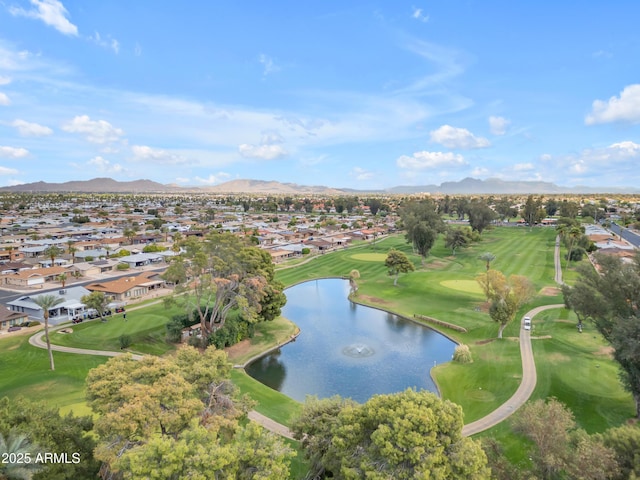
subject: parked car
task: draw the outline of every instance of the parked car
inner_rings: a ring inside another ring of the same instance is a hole
[[[18,331],[21,330],[22,327],[20,326],[12,326],[8,328],[8,332]]]
[[[83,318],[81,317],[76,317],[72,319],[72,323],[75,324],[77,324],[83,322]]]
[[[525,317],[524,318],[524,329],[527,330],[531,330],[531,318],[527,316]]]

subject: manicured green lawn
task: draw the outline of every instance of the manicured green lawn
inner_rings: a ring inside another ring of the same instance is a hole
[[[283,317],[279,317],[271,321],[258,323],[255,327],[255,333],[253,337],[244,341],[237,345],[227,349],[229,361],[235,365],[243,365],[248,361],[266,351],[287,341],[295,334],[299,331],[298,327],[291,321]]]
[[[465,412],[465,422],[471,422],[487,414],[509,398],[518,387],[522,373],[519,345],[513,338],[519,337],[520,325],[516,320],[505,329],[503,340],[496,340],[498,327],[487,314],[483,295],[473,288],[477,275],[485,271],[487,265],[477,257],[487,251],[497,256],[490,266],[508,275],[515,274],[527,276],[533,283],[539,294],[531,303],[522,307],[517,318],[533,307],[540,305],[563,303],[561,293],[552,294],[544,287],[558,287],[554,282],[554,250],[556,233],[554,228],[499,227],[484,233],[481,242],[460,250],[455,257],[445,247],[442,239],[438,240],[424,266],[401,235],[379,241],[374,250],[371,245],[324,255],[307,264],[277,272],[277,277],[287,285],[310,279],[328,276],[347,276],[352,269],[360,270],[359,289],[356,301],[377,306],[411,318],[415,312],[468,328],[468,334],[445,329],[440,329],[458,342],[470,345],[474,362],[467,365],[448,363],[431,370],[443,397],[460,404]],[[540,358],[547,354],[553,358],[562,353],[561,346],[545,340],[535,344],[540,384],[535,394],[541,396],[554,395],[566,402],[592,431],[619,424],[633,413],[629,408],[630,397],[615,386],[597,381],[588,388],[582,386],[587,381],[574,381],[595,367],[602,376],[617,382],[614,365],[593,367],[593,358],[573,377],[570,369],[562,369]],[[406,253],[416,266],[415,272],[401,276],[395,288],[382,262],[373,262],[361,253],[386,253],[392,247]],[[618,392],[613,403],[606,402],[612,387]],[[547,379],[548,368],[553,372],[553,381]],[[539,346],[544,346],[546,352],[538,353]],[[594,401],[596,397],[603,398],[602,402]],[[571,270],[570,277],[576,276]]]
[[[11,398],[22,396],[32,400],[42,400],[54,407],[68,407],[75,404],[82,410],[76,413],[86,414],[84,387],[85,378],[89,370],[107,361],[107,357],[68,354],[54,351],[55,371],[49,369],[48,355],[46,350],[34,347],[29,344],[27,335],[19,335],[0,339],[0,397],[7,396]]]
[[[165,341],[165,326],[172,316],[182,311],[179,307],[166,309],[162,303],[155,303],[140,309],[128,311],[126,322],[121,314],[117,314],[107,317],[108,321],[93,320],[70,326],[74,333],[64,333],[56,332],[52,335],[51,342],[59,345],[80,348],[119,351],[120,347],[119,337],[125,334],[131,337],[131,346],[126,350],[137,353],[160,355],[176,348]]]

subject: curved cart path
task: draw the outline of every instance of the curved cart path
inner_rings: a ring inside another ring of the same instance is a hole
[[[537,380],[536,370],[531,342],[531,331],[521,328],[520,338],[520,344],[522,364],[522,380],[519,387],[510,399],[488,415],[463,427],[462,433],[466,436],[477,434],[494,426],[506,419],[518,409],[529,399],[535,388]],[[537,307],[527,312],[525,316],[532,318],[539,313],[546,310],[558,308],[564,308],[564,304],[555,304]]]

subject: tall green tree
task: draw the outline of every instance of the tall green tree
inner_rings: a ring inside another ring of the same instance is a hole
[[[490,475],[485,454],[476,441],[462,435],[463,418],[461,408],[448,401],[443,401],[430,392],[407,390],[397,394],[375,396],[362,405],[338,398],[311,401],[305,405],[299,418],[293,422],[293,432],[303,443],[305,454],[312,465],[312,473],[334,478],[407,479],[489,479]]]
[[[491,262],[495,260],[496,258],[495,254],[494,254],[490,252],[486,252],[482,254],[478,257],[478,258],[486,263],[486,270],[489,271],[491,267]]]
[[[632,263],[623,263],[618,257],[596,253],[595,258],[599,271],[595,270],[590,264],[582,264],[577,266],[578,277],[573,287],[563,289],[566,303],[583,318],[593,321],[597,329],[614,349],[613,355],[620,368],[620,378],[626,389],[633,395],[636,405],[636,414],[640,419],[640,253],[636,254]]]
[[[404,253],[394,249],[393,249],[388,252],[387,257],[385,261],[385,265],[388,269],[389,275],[394,276],[394,286],[397,286],[398,277],[400,273],[407,273],[415,270],[413,263],[412,264]]]
[[[457,248],[465,246],[469,244],[470,240],[469,235],[461,228],[448,228],[446,232],[445,239],[445,247],[451,249],[454,256]]]
[[[183,242],[184,253],[171,263],[163,277],[177,285],[172,296],[165,298],[168,303],[181,303],[189,313],[195,312],[199,315],[201,330],[204,337],[208,337],[215,329],[223,325],[230,311],[239,308],[244,319],[251,323],[261,320],[271,320],[280,314],[280,308],[287,302],[283,292],[283,285],[275,279],[275,271],[270,255],[263,250],[248,245],[246,241],[233,235],[212,233],[206,236],[204,242],[192,237]]]
[[[439,233],[445,231],[445,225],[440,215],[437,211],[437,205],[432,199],[426,199],[418,202],[410,202],[400,209],[400,214],[404,228],[406,232],[405,238],[413,245],[415,251],[419,253],[423,259],[428,255]]]
[[[540,198],[535,199],[533,195],[529,195],[521,212],[521,214],[525,221],[531,226],[532,226],[538,222],[544,217],[546,213],[541,207],[542,203]]]
[[[53,355],[51,347],[49,332],[49,327],[50,309],[58,305],[63,302],[63,299],[51,294],[43,294],[33,298],[34,303],[40,307],[43,311],[44,328],[45,332],[45,337],[50,364],[50,370],[55,370]]]
[[[468,213],[470,226],[476,231],[480,233],[487,227],[497,218],[497,214],[485,203],[481,201],[476,201],[471,203]]]

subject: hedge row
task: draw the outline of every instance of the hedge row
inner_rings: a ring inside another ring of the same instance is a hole
[[[460,332],[467,333],[467,329],[463,327],[453,324],[446,322],[430,317],[418,314],[414,314],[414,317],[427,322],[430,323],[448,328],[455,330]]]

